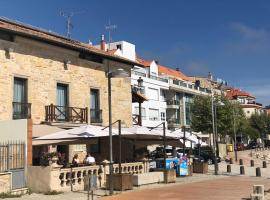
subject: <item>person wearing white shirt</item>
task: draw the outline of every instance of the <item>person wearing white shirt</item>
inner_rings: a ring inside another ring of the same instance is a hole
[[[90,153],[88,153],[85,159],[85,163],[88,164],[95,164],[95,158],[93,156],[92,157]]]

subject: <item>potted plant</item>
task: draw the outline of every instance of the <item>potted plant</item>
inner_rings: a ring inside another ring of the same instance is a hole
[[[57,152],[52,152],[48,153],[44,153],[41,157],[40,164],[42,166],[50,166],[54,167],[58,166],[57,163],[58,159],[57,154]]]

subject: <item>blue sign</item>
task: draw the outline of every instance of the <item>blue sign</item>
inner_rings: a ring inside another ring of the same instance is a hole
[[[187,176],[188,174],[188,159],[185,157],[184,157],[180,159],[180,176]]]

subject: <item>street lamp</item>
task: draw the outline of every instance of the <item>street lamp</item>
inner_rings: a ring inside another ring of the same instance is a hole
[[[214,101],[213,94],[212,97],[212,109],[213,113],[212,111],[213,127],[213,138],[214,142],[213,140],[214,157],[214,161],[215,175],[218,175],[218,171],[217,156],[218,156],[217,154],[217,150],[218,146],[217,141],[218,134],[217,129],[217,114],[216,110],[218,106],[222,106],[226,105],[222,102],[221,101],[215,102]]]
[[[111,78],[120,78],[129,77],[129,73],[128,73],[122,69],[121,68],[114,71],[109,71],[109,62],[108,64],[108,71],[107,75],[108,81],[108,101],[109,119],[109,183],[110,195],[114,194],[113,193],[113,162],[112,143],[112,114],[111,97]]]

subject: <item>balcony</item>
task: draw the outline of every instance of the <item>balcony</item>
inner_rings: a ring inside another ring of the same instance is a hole
[[[179,109],[180,103],[180,101],[178,100],[168,100],[166,101],[167,105],[167,108],[170,109]]]
[[[175,128],[180,127],[180,123],[181,125],[180,120],[181,119],[171,118],[173,119],[169,119],[167,120],[168,124],[168,127],[171,128]]]
[[[13,103],[13,119],[31,119],[31,103],[14,102]]]
[[[63,122],[82,123],[88,123],[88,108],[69,107],[65,106],[59,106],[51,104],[52,105],[45,106],[45,121],[48,122]]]
[[[132,74],[142,77],[146,77],[146,73],[141,72],[137,71],[132,71]]]
[[[159,81],[163,82],[168,83],[168,79],[160,77],[150,75],[150,79],[158,80]]]
[[[101,124],[103,122],[102,117],[102,110],[96,109],[90,109],[90,123],[93,124]]]

